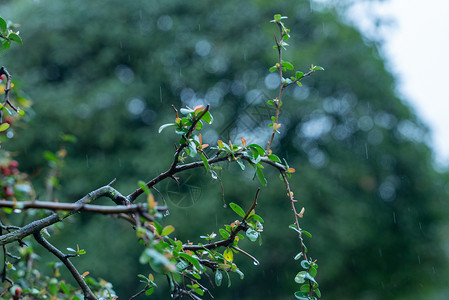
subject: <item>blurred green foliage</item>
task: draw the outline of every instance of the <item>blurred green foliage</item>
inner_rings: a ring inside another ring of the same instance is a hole
[[[242,135],[249,141],[262,144],[271,131],[267,126],[271,112],[265,104],[275,93],[277,81],[267,70],[276,60],[273,37],[275,31],[268,21],[277,12],[287,15],[294,37],[285,57],[306,71],[310,62],[324,66],[326,71],[287,91],[282,109],[282,134],[273,146],[274,152],[287,159],[296,170],[291,182],[296,197],[306,209],[302,226],[315,236],[307,244],[320,266],[319,283],[326,299],[419,299],[439,296],[446,282],[447,268],[445,243],[447,198],[446,174],[437,173],[432,166],[432,153],[426,144],[427,129],[395,92],[395,82],[379,53],[376,43],[368,41],[337,12],[306,1],[274,1],[262,0],[240,1],[120,1],[116,0],[63,2],[20,0],[0,5],[3,16],[19,23],[24,45],[2,56],[1,60],[35,102],[31,110],[27,111],[28,124],[12,128],[17,139],[5,141],[3,147],[16,153],[22,167],[32,174],[37,194],[45,196],[45,151],[58,151],[63,133],[76,136],[78,142],[65,146],[68,152],[56,196],[62,201],[75,201],[88,192],[117,178],[116,188],[126,194],[136,188],[138,180],[149,180],[169,167],[178,137],[169,133],[157,134],[159,126],[174,119],[171,106],[210,104],[215,120],[213,129],[205,129],[202,140],[209,144],[217,139],[238,141]],[[298,287],[293,279],[298,267],[292,263],[299,247],[294,232],[287,228],[293,222],[287,197],[281,197],[282,182],[273,181],[260,195],[258,213],[265,219],[263,247],[249,246],[262,265],[254,266],[250,260],[241,257],[240,267],[245,273],[245,280],[233,280],[232,288],[221,287],[214,290],[215,299],[286,299]],[[113,219],[82,215],[65,225],[55,244],[62,247],[82,246],[88,253],[73,262],[81,269],[112,282],[119,296],[125,297],[139,290],[137,273],[149,273],[136,259],[142,250],[135,242],[135,234],[129,226]],[[181,185],[171,182],[158,186],[171,211],[166,221],[175,226],[177,235],[186,240],[198,241],[200,236],[213,232],[234,217],[230,209],[224,209],[220,184],[197,170],[180,176]],[[248,208],[259,183],[251,180],[253,172],[245,171],[249,184],[242,186],[239,166],[226,166],[221,175],[226,200]],[[166,298],[162,287],[154,293]],[[267,178],[278,175],[265,169]],[[43,254],[42,261],[52,259]]]

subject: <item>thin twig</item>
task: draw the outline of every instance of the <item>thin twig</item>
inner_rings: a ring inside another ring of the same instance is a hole
[[[60,250],[55,247],[45,239],[42,235],[40,231],[32,233],[37,242],[40,244],[64,263],[64,264],[71,273],[74,278],[78,283],[82,290],[86,299],[97,299],[97,298],[90,289],[79,272],[78,272],[76,268],[70,261],[67,256],[63,254]]]
[[[259,265],[260,264],[258,260],[254,257],[245,251],[237,247],[233,246],[231,246],[231,248],[245,255],[251,259],[252,259],[255,265]]]

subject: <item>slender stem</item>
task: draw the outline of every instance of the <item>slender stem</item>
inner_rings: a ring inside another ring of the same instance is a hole
[[[40,231],[35,231],[33,235],[37,242],[40,244],[64,263],[64,264],[78,283],[82,290],[86,299],[97,299],[97,298],[90,289],[79,272],[78,272],[76,268],[70,261],[67,256],[63,254],[60,250],[55,247],[45,239],[42,235]]]
[[[298,215],[295,205],[296,200],[294,200],[292,191],[291,191],[289,183],[287,178],[285,172],[281,172],[281,175],[285,184],[288,196],[291,204],[291,208],[293,212],[295,220],[295,225],[298,231],[298,237],[300,241],[301,251],[303,256],[306,261],[307,259],[306,251],[301,232],[302,232],[302,229],[301,229],[299,224]]]

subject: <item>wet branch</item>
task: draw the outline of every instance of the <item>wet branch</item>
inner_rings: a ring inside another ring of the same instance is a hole
[[[86,299],[97,299],[97,298],[90,289],[79,272],[77,270],[75,266],[70,262],[69,258],[45,239],[42,235],[40,231],[34,231],[33,235],[37,242],[53,254],[60,260],[61,260],[70,272],[77,282],[83,291],[84,295]]]

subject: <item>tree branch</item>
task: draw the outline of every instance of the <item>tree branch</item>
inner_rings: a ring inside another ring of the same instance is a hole
[[[97,299],[97,298],[90,289],[76,268],[70,261],[67,256],[63,254],[60,250],[55,247],[45,239],[42,235],[40,231],[34,231],[33,235],[37,242],[40,244],[64,263],[64,264],[78,283],[82,290],[86,299]]]
[[[0,236],[0,245],[4,245],[10,243],[21,240],[27,236],[39,231],[48,226],[61,221],[66,218],[81,210],[85,205],[103,196],[104,196],[109,198],[118,204],[126,204],[130,202],[126,198],[113,188],[110,186],[104,186],[94,191],[89,193],[85,196],[74,203],[79,206],[78,207],[68,212],[62,213],[54,213],[47,217],[39,220],[34,221],[28,224],[13,232]]]

